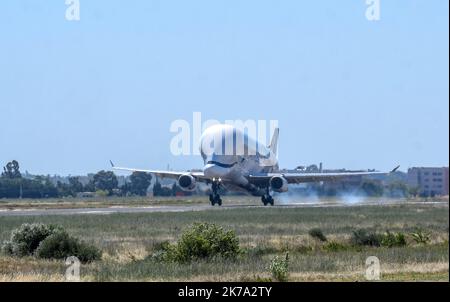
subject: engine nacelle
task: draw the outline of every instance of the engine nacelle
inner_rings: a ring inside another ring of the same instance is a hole
[[[287,192],[288,190],[288,183],[286,179],[282,176],[273,176],[270,180],[270,186],[273,191],[278,192]]]
[[[196,187],[196,181],[194,177],[192,175],[188,174],[182,174],[178,179],[178,184],[181,189],[185,191],[191,191],[195,189]]]

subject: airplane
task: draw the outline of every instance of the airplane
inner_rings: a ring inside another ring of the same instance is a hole
[[[387,174],[395,172],[399,166],[388,172],[351,172],[329,173],[308,173],[304,172],[286,173],[279,171],[277,155],[279,128],[275,128],[270,144],[266,146],[255,140],[246,133],[236,127],[226,124],[217,124],[206,129],[200,139],[200,153],[204,162],[204,166],[201,172],[183,171],[185,172],[151,170],[117,167],[110,161],[112,168],[116,170],[150,173],[158,177],[176,179],[178,186],[184,191],[194,191],[199,181],[211,185],[211,193],[209,197],[212,207],[216,204],[222,205],[220,194],[221,189],[244,192],[256,196],[260,196],[263,205],[274,205],[274,200],[270,192],[288,192],[288,184],[296,184],[310,182],[333,181],[349,177]]]

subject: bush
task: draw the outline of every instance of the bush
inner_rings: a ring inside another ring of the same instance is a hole
[[[80,241],[77,249],[75,253],[74,254],[82,263],[86,263],[98,260],[100,260],[102,256],[102,251],[93,245],[88,244],[82,241]]]
[[[69,256],[76,256],[82,262],[89,262],[101,258],[101,252],[96,248],[68,235],[62,227],[54,225],[47,225],[39,223],[33,224],[23,224],[18,228],[12,231],[10,240],[3,243],[2,250],[5,254],[20,257],[34,255],[41,258],[63,259]]]
[[[20,257],[25,256],[32,255],[41,242],[42,241],[49,236],[62,231],[61,227],[53,225],[45,225],[40,223],[36,223],[32,224],[25,223],[18,228],[12,231],[11,235],[10,240],[3,243],[2,247],[2,251],[6,254]]]
[[[181,262],[187,262],[196,259],[200,259],[211,258],[217,256],[228,259],[235,259],[239,252],[239,241],[234,231],[230,230],[226,231],[221,227],[214,224],[204,223],[195,223],[191,228],[184,231],[180,240],[177,245],[177,260]]]
[[[287,253],[284,259],[277,256],[274,257],[271,262],[269,269],[274,279],[280,282],[284,282],[288,280],[288,268],[289,260],[288,255]]]
[[[419,228],[417,228],[414,232],[410,233],[410,235],[414,241],[418,244],[427,244],[430,240],[430,233],[423,230]]]
[[[323,246],[323,250],[329,252],[335,252],[347,250],[349,249],[349,247],[345,245],[334,241],[330,241]]]
[[[83,263],[91,262],[92,261],[101,259],[101,252],[95,247],[79,240],[71,236],[64,231],[62,231],[49,236],[41,242],[36,250],[35,255],[40,258],[57,259],[64,259],[70,256],[75,256]]]
[[[180,239],[177,244],[162,243],[158,248],[158,250],[151,255],[151,259],[159,261],[173,261],[182,263],[189,262],[193,260],[204,259],[211,259],[215,257],[220,257],[226,259],[236,259],[240,251],[239,248],[239,241],[234,231],[230,230],[226,231],[221,227],[214,224],[204,223],[196,223],[191,227],[184,231]]]
[[[105,190],[97,190],[95,193],[96,196],[99,197],[107,197],[109,194],[109,192]]]
[[[327,241],[327,239],[325,235],[323,233],[321,229],[317,228],[312,228],[308,233],[312,238],[317,239],[323,242]]]
[[[379,247],[381,244],[381,239],[382,239],[380,235],[375,233],[376,232],[370,232],[364,229],[359,229],[352,232],[351,242],[353,245],[362,246],[372,246]]]
[[[166,241],[166,242],[159,243],[157,244],[153,247],[154,251],[148,258],[151,260],[159,262],[172,262],[177,260],[177,246],[172,244]]]
[[[13,243],[10,241],[6,241],[2,244],[1,249],[2,253],[6,254],[7,255],[13,255],[14,253]]]
[[[402,233],[393,233],[387,230],[386,233],[382,234],[377,233],[368,231],[363,229],[360,229],[353,232],[351,240],[352,244],[358,246],[369,246],[378,247],[383,246],[388,247],[405,246],[407,243],[405,235]]]
[[[386,233],[382,235],[381,244],[383,246],[389,247],[404,246],[407,244],[405,235],[402,233],[392,233],[388,231]]]

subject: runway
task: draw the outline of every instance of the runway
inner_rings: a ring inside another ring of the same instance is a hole
[[[214,207],[208,204],[194,205],[181,205],[159,206],[117,206],[90,208],[63,208],[53,209],[49,208],[45,209],[36,208],[18,209],[10,209],[0,208],[0,217],[5,216],[34,216],[57,215],[105,215],[119,213],[146,213],[169,212],[181,212],[202,211],[213,210],[217,211],[230,209],[243,208],[265,208],[268,210],[272,209],[289,208],[324,207],[340,207],[363,206],[376,206],[399,205],[415,205],[440,206],[449,206],[448,202],[417,202],[395,201],[385,201],[375,202],[350,203],[300,203],[294,203],[271,206],[265,206],[234,204],[224,205],[220,207],[216,206]]]
[[[122,206],[117,206],[93,208],[75,208],[53,209],[14,209],[10,210],[0,209],[0,216],[31,216],[54,215],[72,215],[93,214],[98,215],[120,213],[141,213],[164,212],[176,212],[199,211],[213,209],[211,205],[204,205],[194,206],[191,205],[187,206],[134,206],[130,207]]]

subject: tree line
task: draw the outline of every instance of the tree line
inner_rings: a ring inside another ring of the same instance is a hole
[[[49,176],[35,176],[32,178],[24,178],[21,173],[19,163],[15,160],[9,162],[3,167],[3,171],[0,176],[0,198],[47,198],[76,197],[79,193],[88,192],[94,192],[99,196],[146,196],[147,192],[152,180],[152,175],[144,172],[133,172],[124,185],[119,186],[117,176],[111,171],[98,171],[87,184],[83,184],[78,177],[69,177],[67,183],[58,181],[56,184],[52,183]],[[386,187],[379,181],[366,179],[361,182],[358,188],[351,188],[352,194],[356,194],[375,197],[381,196],[398,197],[403,197],[416,196],[420,193],[418,188],[414,188],[408,187],[405,183],[398,181],[390,182]],[[325,184],[311,183],[306,189],[292,188],[292,192],[299,195],[338,196],[350,192],[344,188],[329,187]],[[176,196],[182,191],[175,182],[171,187],[162,186],[157,180],[152,189],[154,196]],[[193,194],[189,192],[183,192],[184,195]]]
[[[114,195],[123,196],[134,195],[141,196],[145,196],[150,185],[152,178],[151,174],[142,172],[135,172],[131,174],[127,182],[123,185],[119,187],[117,176],[111,171],[100,171],[96,173],[88,183],[84,185],[78,177],[68,177],[68,183],[58,181],[56,184],[52,183],[49,176],[35,176],[32,178],[24,178],[21,173],[19,163],[15,160],[7,163],[4,167],[0,177],[0,198],[41,198],[76,197],[79,193],[88,192],[95,192],[99,195],[110,196]],[[170,188],[163,187],[157,182],[153,189],[154,196],[162,195],[165,196],[175,195],[178,190],[176,184]]]

